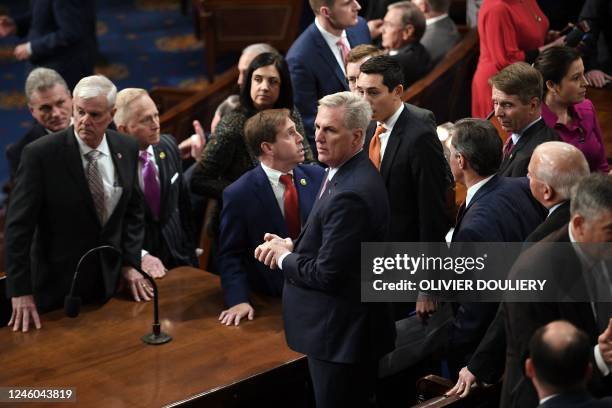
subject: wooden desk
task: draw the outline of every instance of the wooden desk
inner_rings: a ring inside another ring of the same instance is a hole
[[[159,281],[161,328],[173,337],[172,342],[158,346],[148,346],[139,337],[151,330],[152,303],[138,303],[122,298],[114,298],[101,308],[84,307],[79,317],[72,319],[64,316],[63,311],[55,311],[42,316],[43,329],[26,333],[14,333],[6,327],[0,329],[0,386],[43,387],[76,387],[77,404],[67,402],[66,407],[154,407],[172,405],[206,406],[227,405],[228,400],[237,401],[243,385],[253,391],[254,382],[261,393],[266,381],[277,381],[276,377],[286,378],[288,373],[305,372],[305,357],[287,348],[283,332],[280,299],[260,299],[255,301],[256,318],[237,327],[222,326],[217,319],[223,304],[218,276],[192,268],[177,268]],[[44,407],[59,405],[45,402]]]
[[[601,89],[589,87],[587,91],[587,96],[593,103],[596,109],[599,123],[602,131],[607,157],[612,159],[612,85],[608,84],[605,88],[601,88]]]

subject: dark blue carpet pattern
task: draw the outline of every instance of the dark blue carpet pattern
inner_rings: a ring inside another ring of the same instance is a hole
[[[206,83],[206,70],[204,64],[202,43],[196,40],[193,34],[192,18],[181,14],[178,0],[97,0],[97,26],[100,54],[109,62],[95,70],[109,77],[119,88],[134,87],[150,89],[154,86],[199,87]],[[23,41],[14,36],[0,40],[0,185],[8,178],[8,168],[4,152],[7,145],[20,138],[32,122],[23,93],[25,79],[24,64],[13,59],[13,48]],[[2,0],[0,14],[16,15],[27,9],[27,0]],[[217,62],[217,72],[221,72],[236,62],[236,54],[223,56]]]

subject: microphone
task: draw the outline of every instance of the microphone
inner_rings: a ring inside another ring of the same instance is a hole
[[[80,297],[75,294],[75,288],[81,266],[84,260],[93,253],[104,250],[110,250],[121,256],[121,251],[110,245],[102,245],[88,250],[79,260],[76,267],[69,293],[65,296],[64,307],[65,314],[69,317],[74,318],[78,316],[80,311],[81,301]],[[158,289],[155,280],[148,274],[142,270],[140,266],[136,265],[130,265],[144,277],[152,286],[154,293],[154,321],[152,325],[152,332],[145,335],[140,339],[147,344],[157,345],[166,343],[172,340],[171,336],[161,331],[161,326],[159,322],[158,293]]]

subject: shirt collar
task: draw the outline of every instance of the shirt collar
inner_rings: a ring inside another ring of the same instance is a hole
[[[466,198],[466,208],[470,203],[473,198],[479,189],[495,176],[495,174],[492,175],[482,180],[481,180],[467,189]]]
[[[395,113],[384,122],[379,122],[378,125],[382,124],[386,128],[387,132],[391,131],[395,125],[404,108],[404,104],[402,102],[400,106],[395,112]]]
[[[318,29],[327,43],[330,44],[330,43],[334,45],[335,46],[337,46],[337,42],[342,38],[347,38],[346,31],[347,30],[342,30],[341,36],[337,36],[327,31],[319,22],[317,18],[315,18],[315,24]]]
[[[560,394],[552,394],[542,398],[539,402],[540,406],[541,405],[555,397],[559,395]]]
[[[512,136],[513,143],[516,144],[523,134],[531,127],[541,119],[542,119],[542,116],[539,116],[537,119],[530,123],[518,133],[512,133],[511,138]]]
[[[542,117],[547,125],[549,127],[553,128],[558,125],[567,127],[568,129],[573,130],[579,126],[578,124],[583,122],[584,120],[583,114],[580,109],[576,109],[576,105],[570,105],[568,108],[570,117],[579,119],[576,121],[572,121],[566,125],[562,124],[558,124],[558,117],[546,104],[542,104]]]
[[[437,22],[443,19],[448,17],[448,14],[446,13],[439,16],[427,19],[426,20],[426,26],[428,26]]]
[[[562,201],[552,206],[548,211],[548,216],[549,216],[556,210],[566,202],[564,201]]]
[[[76,138],[81,154],[81,155],[85,156],[87,154],[92,150],[96,150],[102,154],[110,157],[110,150],[107,141],[105,133],[99,146],[95,149],[93,149],[86,144],[78,135],[75,128],[73,129],[75,138]]]
[[[292,170],[288,173],[284,173],[275,169],[269,167],[262,163],[260,163],[260,165],[270,181],[274,186],[278,186],[280,182],[280,177],[285,174],[293,174]]]

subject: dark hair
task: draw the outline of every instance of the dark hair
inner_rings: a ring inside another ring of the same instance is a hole
[[[534,66],[542,75],[544,84],[544,93],[547,92],[546,82],[550,81],[556,84],[560,84],[562,80],[567,74],[572,63],[582,57],[576,49],[564,46],[560,46],[558,47],[551,47],[540,53],[535,61]]]
[[[465,118],[455,123],[451,130],[451,143],[454,149],[463,156],[469,163],[472,168],[481,176],[489,176],[497,172],[502,160],[502,142],[494,126],[488,121],[480,119],[470,118]]]
[[[262,53],[253,59],[249,66],[245,77],[245,81],[240,93],[240,99],[241,105],[249,117],[255,114],[258,110],[254,105],[250,94],[251,90],[251,83],[253,72],[259,68],[272,65],[276,68],[280,76],[280,90],[278,99],[272,108],[283,108],[293,110],[293,91],[288,67],[283,57],[277,53]]]
[[[612,177],[599,173],[592,173],[582,179],[572,190],[572,194],[570,206],[570,212],[572,216],[579,214],[588,219],[594,219],[604,211],[612,211]]]
[[[404,80],[403,71],[399,62],[393,57],[386,55],[382,55],[373,57],[362,64],[360,68],[360,72],[367,74],[380,74],[383,78],[383,84],[387,87],[390,92],[399,85],[404,85]]]
[[[530,65],[524,62],[516,62],[506,67],[488,80],[489,85],[503,92],[508,95],[517,95],[523,104],[528,104],[534,96],[541,101],[543,88],[542,74]]]
[[[543,382],[550,386],[556,387],[559,391],[573,388],[581,384],[585,379],[585,374],[590,360],[591,348],[588,336],[581,330],[574,327],[575,331],[571,332],[571,336],[564,338],[562,344],[551,344],[550,339],[544,339],[551,336],[547,333],[552,329],[547,325],[537,329],[529,341],[529,353],[533,363],[538,380]]]

